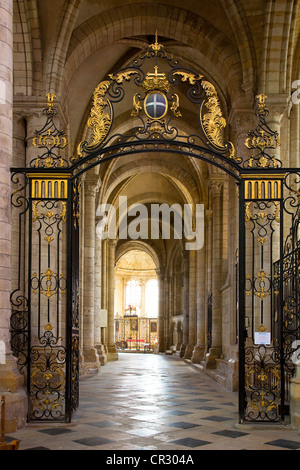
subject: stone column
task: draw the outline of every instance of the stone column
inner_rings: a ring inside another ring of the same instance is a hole
[[[100,237],[98,237],[96,232],[95,247],[95,296],[94,300],[95,318],[95,347],[97,351],[101,365],[105,365],[107,362],[107,358],[105,350],[103,343],[102,332],[102,326],[101,303],[101,283],[102,279],[101,274],[102,265],[101,267],[102,255],[101,251],[102,247],[102,241]]]
[[[27,413],[27,397],[23,385],[23,378],[19,373],[15,359],[12,354],[10,346],[10,321],[11,307],[10,303],[11,283],[11,206],[10,197],[11,190],[10,175],[10,168],[12,164],[12,154],[13,132],[12,128],[13,96],[13,4],[13,0],[2,0],[0,6],[0,41],[1,53],[0,76],[0,126],[1,130],[0,137],[0,393],[6,396],[6,432],[13,432],[25,425]]]
[[[183,341],[180,350],[180,357],[184,357],[186,348],[188,343],[189,321],[189,313],[188,309],[189,301],[189,261],[188,252],[184,251],[183,254],[183,311]]]
[[[144,316],[145,314],[145,310],[146,306],[145,302],[146,298],[145,296],[146,286],[146,281],[143,279],[140,280],[141,290],[141,301],[140,310],[141,316]]]
[[[101,255],[101,308],[103,315],[107,315],[107,253],[108,239],[102,240]],[[106,327],[102,327],[101,331],[101,335],[103,346],[104,344],[104,349],[107,354],[107,325]]]
[[[116,240],[108,240],[108,248],[107,269],[108,273],[107,284],[107,300],[108,320],[107,343],[107,357],[109,361],[118,360],[118,353],[115,345],[114,330],[114,307],[115,285],[115,276],[114,278],[115,270],[115,258]]]
[[[164,272],[160,269],[159,269],[155,272],[157,272],[159,287],[159,301],[158,324],[158,339],[159,343],[158,348],[159,352],[164,352],[165,350],[165,293]]]
[[[174,292],[173,283],[174,279],[171,272],[165,282],[165,293],[167,301],[166,303],[167,309],[165,317],[165,349],[169,351],[172,343],[172,322],[173,312]]]
[[[199,363],[203,361],[205,352],[205,309],[206,301],[205,303],[206,283],[206,251],[204,246],[202,249],[197,251],[197,264],[196,281],[197,303],[197,342],[193,352],[192,359],[192,363]]]
[[[220,178],[216,177],[212,178],[210,187],[212,195],[213,207],[212,233],[213,237],[212,244],[212,345],[205,358],[206,364],[206,368],[215,368],[215,360],[221,356],[222,348],[222,295],[220,290],[222,286],[222,197],[223,177],[220,176]]]
[[[83,309],[83,361],[82,366],[83,370],[93,371],[95,372],[99,370],[100,366],[99,357],[95,345],[95,286],[95,200],[98,187],[97,182],[85,182],[85,200],[84,223],[84,270]]]
[[[197,251],[192,249],[189,253],[189,303],[188,307],[189,313],[188,338],[188,344],[185,352],[184,359],[191,359],[195,345],[196,341],[196,259]]]

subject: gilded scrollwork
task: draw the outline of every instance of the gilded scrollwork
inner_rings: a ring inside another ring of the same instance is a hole
[[[135,70],[130,70],[126,71],[120,72],[115,75],[113,74],[109,74],[109,78],[114,81],[118,84],[122,84],[123,82],[123,80],[128,81],[131,79],[131,75],[139,73]]]
[[[110,85],[110,81],[105,81],[100,83],[97,87],[94,92],[94,99],[92,108],[90,116],[87,123],[89,128],[93,129],[92,142],[89,146],[89,148],[94,147],[98,145],[103,141],[107,134],[110,128],[111,124],[111,115],[103,110],[107,107],[110,107],[109,101],[104,99],[106,93]]]
[[[184,82],[189,82],[190,85],[194,85],[195,83],[203,78],[203,75],[199,74],[197,74],[197,75],[190,72],[181,71],[178,71],[174,72],[174,75],[178,75],[181,76],[181,81]]]
[[[173,101],[171,107],[170,105],[170,109],[173,113],[175,117],[181,117],[182,115],[180,111],[179,110],[179,98],[177,94],[174,94],[172,98],[173,98]]]
[[[96,88],[93,94],[93,104],[87,124],[88,128],[92,130],[91,143],[87,145],[85,142],[80,142],[77,148],[77,155],[70,158],[73,163],[83,156],[83,151],[91,151],[97,147],[103,142],[111,127],[112,121],[111,115],[112,111],[110,100],[105,100],[105,96],[110,86],[110,81],[102,81]],[[108,107],[109,112],[104,111]]]
[[[137,92],[133,97],[133,106],[134,108],[131,113],[131,116],[138,116],[139,112],[143,109],[142,107],[139,98],[140,96]]]
[[[207,81],[203,80],[202,82],[202,86],[207,96],[207,100],[204,104],[208,111],[201,116],[201,123],[205,134],[209,141],[217,148],[223,151],[225,150],[229,151],[229,158],[239,162],[242,160],[236,156],[235,151],[233,144],[229,141],[225,146],[223,140],[223,131],[226,126],[226,120],[223,116],[219,101],[218,95],[214,85]]]

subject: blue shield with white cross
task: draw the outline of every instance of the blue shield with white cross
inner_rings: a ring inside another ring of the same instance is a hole
[[[144,105],[147,116],[152,119],[161,119],[166,114],[167,110],[167,100],[166,96],[162,93],[158,92],[151,92],[146,96]]]

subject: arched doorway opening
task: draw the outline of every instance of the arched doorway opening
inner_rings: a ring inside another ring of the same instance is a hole
[[[158,343],[158,321],[159,293],[156,266],[152,258],[147,252],[136,249],[131,249],[119,258],[116,263],[115,276],[115,343],[118,351],[127,351],[153,352]]]
[[[282,419],[284,398],[277,368],[284,370],[284,358],[275,347],[267,371],[262,350],[269,345],[251,343],[252,360],[256,367],[246,363],[246,339],[251,332],[251,342],[256,336],[256,319],[265,319],[265,311],[261,303],[280,290],[273,291],[275,279],[272,275],[273,251],[268,259],[271,275],[262,269],[256,274],[256,254],[262,264],[264,251],[257,243],[264,244],[269,234],[272,247],[274,227],[279,212],[283,213],[283,184],[289,188],[277,156],[266,154],[266,148],[277,149],[277,133],[266,126],[265,98],[262,94],[259,99],[259,124],[247,142],[248,148],[259,152],[244,160],[236,154],[233,144],[226,142],[223,135],[225,124],[215,87],[200,75],[183,67],[165,55],[161,56],[157,40],[147,52],[134,61],[130,69],[120,71],[96,88],[88,127],[92,130],[91,143],[82,141],[69,161],[56,154],[53,149],[65,147],[64,137],[54,125],[53,95],[49,95],[46,126],[35,136],[35,146],[46,149],[44,154],[32,160],[28,169],[13,169],[13,179],[19,186],[13,196],[25,189],[28,214],[29,233],[26,247],[30,254],[23,282],[27,283],[27,296],[21,297],[21,282],[12,295],[15,348],[25,359],[21,366],[26,367],[34,419],[70,419],[78,404],[79,373],[82,362],[97,367],[97,348],[100,336],[95,320],[96,291],[93,287],[95,268],[95,217],[97,213],[96,199],[100,182],[107,189],[107,182],[112,173],[107,171],[109,164],[126,158],[137,159],[152,154],[160,159],[163,155],[173,163],[176,155],[180,162],[176,176],[172,173],[166,178],[162,167],[156,167],[156,172],[172,190],[170,202],[174,203],[174,194],[190,208],[206,203],[208,225],[207,240],[211,242],[210,258],[203,256],[202,249],[182,251],[182,245],[194,233],[198,213],[187,213],[187,222],[178,229],[176,222],[177,210],[173,210],[173,246],[159,252],[160,302],[164,302],[163,322],[159,321],[159,348],[162,353],[170,344],[171,338],[168,312],[174,311],[173,293],[178,286],[171,283],[169,275],[179,267],[181,273],[183,332],[180,353],[184,357],[205,356],[206,369],[213,369],[217,363],[223,364],[228,345],[223,336],[228,321],[223,306],[239,307],[234,332],[235,348],[237,353],[237,329],[239,345],[239,367],[240,417],[250,419],[256,409],[256,419],[276,421]],[[96,269],[105,273],[100,284],[106,286],[107,335],[107,352],[112,355],[116,353],[114,330],[114,272],[117,242],[122,241],[123,215],[119,207],[118,221],[115,225],[117,238],[108,239],[106,265]],[[208,352],[206,340],[205,294],[201,306],[196,295],[199,277],[210,275],[212,300],[212,325]],[[125,92],[122,86],[132,78],[131,91],[133,121],[125,133],[121,124],[114,122],[115,105],[122,102]],[[228,252],[229,224],[224,225],[224,186],[227,192],[227,223],[230,217],[228,208],[233,209],[236,224],[231,234],[235,239],[231,246],[238,255],[238,262],[232,263],[224,281],[224,261]],[[175,119],[180,118],[179,93],[186,86],[183,104],[188,100],[196,107],[198,134],[190,134],[187,121],[175,126]],[[253,250],[246,259],[245,222],[256,223],[258,219],[266,219],[263,236],[253,237]],[[133,179],[129,172],[122,182],[115,173],[108,199],[100,201],[110,205],[113,221],[116,214],[111,203],[120,197],[120,189],[128,188]],[[191,166],[195,159],[205,163],[206,173],[193,166],[204,179],[209,174],[209,185],[196,185],[198,198],[193,198],[194,182],[183,163]],[[156,192],[137,202],[145,206],[162,201]],[[238,296],[229,296],[235,283],[229,284],[235,268],[238,272]],[[53,401],[45,409],[38,405],[42,396],[48,395],[53,392]],[[143,71],[141,67],[149,58],[154,59],[155,67]],[[245,290],[247,280],[247,292],[257,301],[247,306],[247,318]],[[283,232],[280,225],[277,248],[282,254]],[[164,59],[171,70],[159,69],[159,58]],[[272,302],[267,302],[268,320],[273,318]],[[267,407],[265,403],[265,377],[269,377]],[[55,357],[47,376],[42,367]],[[283,286],[282,264],[275,276]],[[32,332],[38,333],[39,344],[31,343]],[[60,374],[61,384],[51,378],[54,371]],[[249,259],[253,276],[246,274],[246,263]],[[132,86],[142,86],[143,90],[133,94]],[[80,211],[80,195],[84,195],[84,210]],[[66,342],[57,346],[62,331]],[[104,178],[99,179],[99,167],[104,169]],[[21,174],[25,180],[21,186],[17,174]],[[157,231],[162,234],[165,226],[162,222]],[[21,199],[17,197],[15,207],[21,207]],[[282,315],[284,299],[280,298],[280,311]],[[231,373],[236,374],[237,357]],[[79,239],[80,227],[84,232],[84,238]],[[83,349],[79,349],[79,341],[83,339]],[[68,277],[62,270],[63,265],[67,269]],[[236,195],[235,181],[240,187]],[[274,367],[274,358],[281,362]],[[148,175],[141,171],[141,179]],[[257,395],[261,398],[257,409]],[[163,106],[161,115],[157,108]],[[19,234],[24,226],[19,224]],[[42,226],[46,236],[41,236]],[[66,231],[61,229],[66,222]],[[199,269],[206,264],[208,269]]]

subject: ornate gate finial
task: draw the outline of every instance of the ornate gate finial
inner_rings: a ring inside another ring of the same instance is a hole
[[[158,43],[158,34],[156,29],[155,38],[155,43],[151,44],[149,47],[155,51],[156,55],[158,51],[162,48],[163,48],[163,45]]]
[[[47,99],[47,113],[49,114],[53,113],[54,100],[56,97],[56,95],[52,93],[48,93],[45,95]]]
[[[258,94],[256,97],[258,101],[258,105],[259,109],[258,113],[260,114],[264,114],[266,110],[266,100],[268,97],[267,95],[263,94]]]
[[[67,160],[61,157],[59,153],[60,149],[64,149],[68,144],[66,136],[64,132],[59,130],[56,126],[53,119],[57,112],[57,111],[54,107],[54,100],[57,96],[52,93],[46,93],[47,103],[47,108],[43,110],[43,114],[47,117],[46,122],[41,130],[35,130],[35,136],[32,141],[35,148],[44,149],[44,153],[31,160],[30,165],[31,167],[40,168],[67,168],[69,165]]]
[[[278,168],[282,166],[281,161],[276,156],[271,154],[271,151],[274,150],[280,146],[280,141],[278,132],[271,129],[266,122],[266,117],[268,116],[269,112],[266,107],[266,103],[267,95],[263,94],[260,94],[256,96],[258,103],[258,109],[256,113],[259,121],[256,127],[253,131],[249,131],[245,140],[245,146],[249,149],[253,149],[253,154],[249,159],[245,160],[244,165],[245,168]]]

